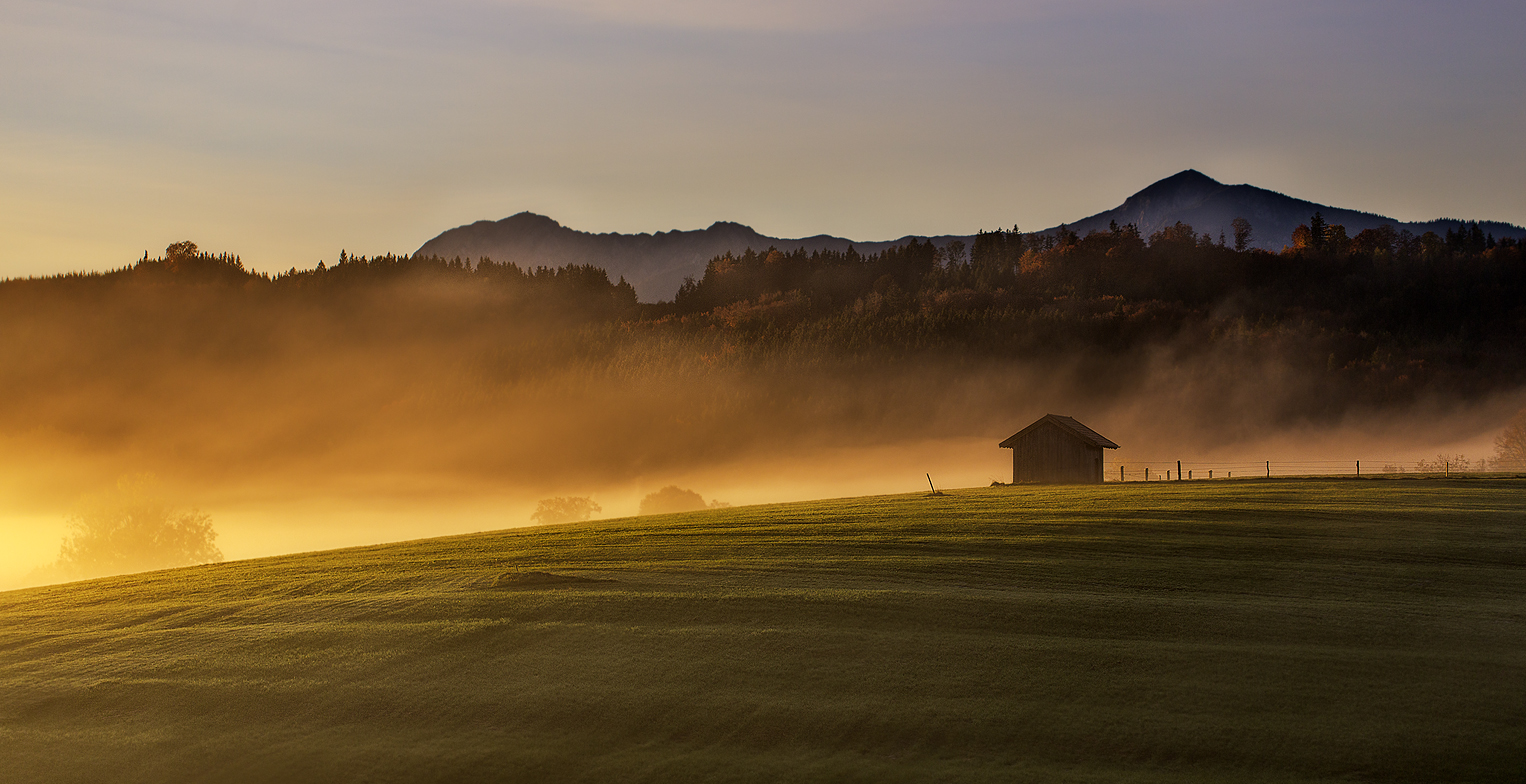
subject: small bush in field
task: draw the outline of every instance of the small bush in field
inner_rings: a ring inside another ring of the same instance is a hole
[[[701,495],[694,491],[680,488],[674,484],[646,496],[640,503],[639,513],[643,515],[673,513],[702,510],[709,507]]]
[[[542,500],[538,503],[536,511],[530,516],[533,522],[545,524],[585,521],[591,518],[593,514],[601,512],[602,508],[589,497],[556,497]]]

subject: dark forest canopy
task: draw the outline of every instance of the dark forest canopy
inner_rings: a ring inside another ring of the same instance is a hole
[[[1516,239],[1496,240],[1471,223],[1443,236],[1377,228],[1350,236],[1315,213],[1279,254],[1245,247],[1244,237],[1209,236],[1181,222],[1144,237],[1131,224],[1080,235],[1064,228],[1041,236],[1000,229],[942,247],[916,239],[880,252],[747,250],[713,257],[701,278],[686,281],[672,302],[641,304],[629,285],[590,265],[524,269],[514,264],[415,256],[341,257],[338,264],[270,275],[248,271],[237,256],[206,254],[187,241],[118,271],[0,282],[0,299],[15,304],[33,295],[174,288],[205,292],[210,287],[242,297],[309,307],[343,303],[367,292],[384,292],[425,318],[434,311],[455,330],[498,321],[619,324],[627,336],[666,334],[700,336],[707,347],[718,339],[739,355],[887,360],[933,356],[946,360],[1069,360],[1121,371],[1148,348],[1166,346],[1186,357],[1228,347],[1241,354],[1273,353],[1327,388],[1336,400],[1298,403],[1299,415],[1331,415],[1351,403],[1390,404],[1428,393],[1469,396],[1526,384],[1526,265]],[[1129,374],[1108,370],[1098,384],[1122,384]]]
[[[459,258],[448,259],[432,256],[385,255],[367,258],[341,251],[339,263],[329,266],[322,262],[308,270],[291,269],[274,275],[247,270],[238,255],[204,253],[191,241],[171,244],[161,258],[144,257],[130,266],[104,273],[72,273],[58,276],[0,281],[0,296],[51,294],[66,290],[83,291],[131,290],[132,286],[211,286],[240,289],[255,295],[299,295],[305,299],[341,298],[350,293],[404,289],[430,284],[463,284],[522,304],[543,301],[590,316],[612,318],[633,316],[637,308],[635,291],[623,278],[613,283],[603,269],[590,265],[525,268],[484,258],[474,265]]]
[[[1066,229],[1036,237],[1014,230],[979,233],[968,250],[958,242],[941,249],[915,240],[879,254],[747,252],[714,258],[701,279],[686,282],[670,308],[678,316],[755,334],[783,328],[831,335],[840,346],[921,348],[1010,358],[1065,355],[1119,365],[1141,349],[1165,343],[1190,351],[1236,343],[1249,350],[1274,350],[1302,372],[1332,381],[1331,389],[1377,404],[1411,399],[1424,389],[1473,392],[1510,387],[1526,380],[1526,272],[1521,245],[1514,238],[1497,241],[1472,223],[1444,235],[1370,228],[1351,237],[1316,213],[1280,253],[1234,249],[1224,236],[1208,236],[1181,222],[1144,237],[1130,224],[1080,236]]]

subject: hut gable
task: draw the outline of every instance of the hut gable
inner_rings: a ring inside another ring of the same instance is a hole
[[[1071,417],[1048,414],[1000,443],[1000,447],[1013,449],[1013,482],[1072,483],[1102,483],[1103,449],[1118,449],[1118,445]]]

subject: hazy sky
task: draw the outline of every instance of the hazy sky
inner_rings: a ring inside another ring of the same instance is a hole
[[[334,260],[342,247],[358,253],[409,252],[445,228],[533,209],[581,230],[630,232],[698,228],[733,219],[778,237],[828,233],[866,240],[1011,226],[1039,228],[1101,211],[1154,180],[1191,166],[1225,182],[1249,182],[1304,198],[1416,220],[1449,216],[1526,222],[1526,100],[1526,3],[1353,0],[1313,2],[886,0],[658,0],[374,0],[230,2],[215,0],[5,0],[0,16],[0,277],[115,267],[185,238],[268,271]]]

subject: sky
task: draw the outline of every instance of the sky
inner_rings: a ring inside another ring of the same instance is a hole
[[[1312,200],[1416,221],[1447,216],[1526,223],[1526,163],[1519,132],[1526,124],[1526,5],[1519,2],[1097,0],[1018,2],[987,0],[656,0],[330,0],[223,2],[219,0],[6,0],[0,14],[0,278],[119,267],[186,238],[270,272],[353,254],[408,253],[446,228],[531,210],[581,230],[633,232],[702,228],[719,219],[743,222],[770,236],[840,235],[863,241],[1004,227],[1043,228],[1110,208],[1147,184],[1186,168]]]

